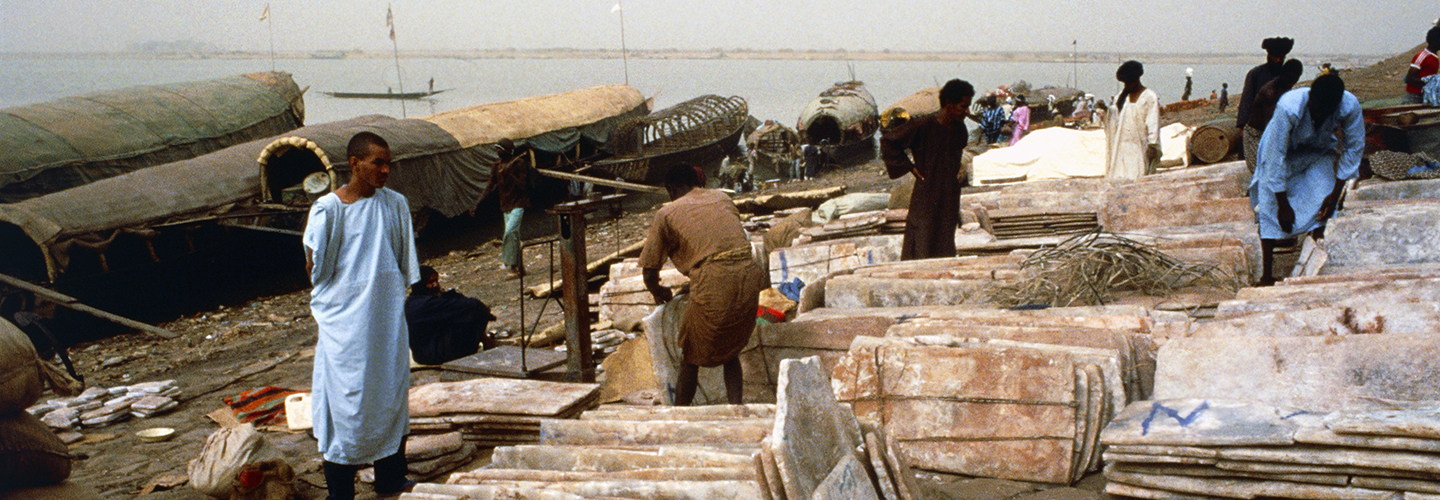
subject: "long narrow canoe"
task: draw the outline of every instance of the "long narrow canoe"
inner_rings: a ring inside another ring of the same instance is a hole
[[[439,94],[450,89],[443,89],[440,90],[399,93],[395,93],[391,92],[383,93],[324,91],[322,93],[335,98],[385,99],[400,100],[415,100]]]

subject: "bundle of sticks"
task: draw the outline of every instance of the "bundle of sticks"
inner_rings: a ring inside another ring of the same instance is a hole
[[[1152,296],[1170,296],[1181,290],[1194,287],[1233,290],[1239,289],[1240,278],[1214,264],[1195,264],[1184,262],[1143,243],[1123,237],[1098,231],[1092,231],[1072,237],[1053,247],[1036,251],[1020,264],[1023,276],[1012,284],[996,285],[989,290],[991,302],[1010,307],[1039,304],[1057,307],[1104,304],[1113,301],[1116,292],[1133,291]]]

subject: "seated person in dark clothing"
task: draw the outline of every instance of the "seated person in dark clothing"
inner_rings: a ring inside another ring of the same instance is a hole
[[[497,318],[491,314],[489,307],[477,299],[467,297],[453,290],[441,291],[438,271],[428,266],[420,266],[422,280],[412,286],[412,292],[404,305],[409,332],[411,350],[415,361],[425,365],[437,365],[477,353],[481,344],[486,349],[495,348],[496,342],[486,331],[487,324]]]

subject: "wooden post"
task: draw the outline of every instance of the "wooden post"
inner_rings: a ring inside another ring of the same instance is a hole
[[[591,329],[589,310],[587,259],[585,242],[586,214],[596,209],[599,205],[623,199],[626,195],[610,195],[604,197],[560,204],[548,211],[560,217],[561,269],[567,352],[567,369],[569,380],[579,382],[595,382],[595,372],[591,341]]]

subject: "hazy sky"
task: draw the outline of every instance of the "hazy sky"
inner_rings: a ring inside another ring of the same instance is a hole
[[[1436,2],[1413,0],[1302,0],[1247,2],[1187,0],[1032,0],[998,1],[834,0],[623,0],[627,41],[630,48],[738,48],[950,50],[971,51],[1038,50],[1068,51],[1074,39],[1082,52],[1258,52],[1261,37],[1283,35],[1297,38],[1296,53],[1394,54],[1417,45],[1440,12]],[[117,51],[139,42],[194,39],[215,44],[226,50],[268,51],[267,26],[258,20],[268,2],[247,0],[0,0],[0,52],[62,52]],[[551,48],[619,48],[619,16],[611,12],[616,0],[394,0],[401,49]],[[358,49],[370,51],[390,50],[384,22],[387,2],[380,0],[275,0],[270,4],[277,50]]]

